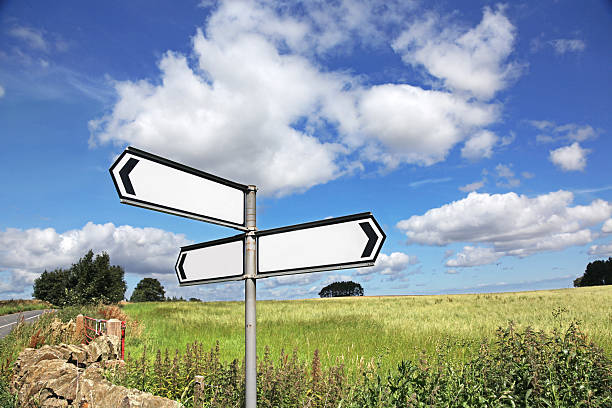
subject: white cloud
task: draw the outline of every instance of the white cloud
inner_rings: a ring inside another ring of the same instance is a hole
[[[511,165],[506,165],[499,163],[496,167],[497,175],[497,179],[496,186],[506,188],[511,188],[516,187],[520,185],[520,179],[516,178],[514,173],[511,169]]]
[[[367,37],[378,43],[383,40],[386,24],[397,25],[404,24],[397,11],[413,7],[405,2],[392,2],[384,6],[345,0],[335,3],[328,11],[326,3],[309,3],[298,16],[291,15],[288,8],[262,2],[226,1],[213,12],[204,30],[198,30],[193,39],[193,56],[167,52],[159,62],[160,80],[124,81],[115,83],[118,101],[107,115],[90,122],[91,146],[100,143],[129,144],[246,184],[257,184],[262,195],[281,195],[299,192],[362,168],[362,161],[370,161],[391,169],[403,163],[430,165],[444,160],[452,148],[499,119],[501,105],[467,100],[465,95],[401,84],[365,85],[362,77],[339,71],[330,71],[320,65],[317,55],[354,46],[355,38],[345,32],[365,30],[359,41],[360,45],[368,44]],[[488,155],[487,147],[474,140],[467,144],[481,149],[480,154]],[[468,31],[463,41],[468,44],[470,35]]]
[[[416,188],[424,185],[433,184],[444,183],[452,180],[452,178],[448,177],[445,177],[441,178],[436,178],[424,179],[412,182],[411,182],[407,185],[412,188]]]
[[[536,141],[540,143],[549,143],[562,140],[565,141],[571,141],[582,142],[587,140],[596,138],[599,132],[589,125],[581,125],[573,123],[569,123],[564,125],[557,125],[553,122],[549,121],[541,121],[533,120],[528,122],[534,127],[541,131],[548,132],[546,133],[536,135]]]
[[[526,179],[531,179],[535,177],[535,174],[527,171],[525,171],[521,173],[521,176]]]
[[[357,269],[355,273],[356,276],[369,275],[377,273],[384,275],[394,275],[405,271],[408,266],[417,264],[419,261],[417,257],[400,252],[394,252],[389,255],[382,253],[379,255],[374,266],[370,267]]]
[[[12,36],[20,39],[27,43],[31,48],[42,51],[47,51],[48,45],[41,31],[33,28],[22,26],[15,26],[7,32]]]
[[[284,276],[274,277],[264,279],[262,283],[262,287],[267,289],[271,289],[276,288],[281,286],[300,285],[309,285],[321,279],[321,275],[314,273],[308,273],[304,274],[288,275]]]
[[[484,158],[490,158],[493,152],[494,145],[498,142],[498,138],[494,133],[487,130],[482,130],[466,141],[464,146],[461,150],[462,157],[472,160],[476,160]]]
[[[603,225],[602,228],[602,232],[607,233],[612,233],[612,219],[608,219]]]
[[[494,105],[487,105],[474,102],[467,102],[460,97],[451,93],[428,90],[408,85],[398,85],[388,84],[373,87],[364,93],[360,101],[359,110],[363,125],[363,130],[374,142],[378,139],[385,149],[379,149],[372,145],[367,152],[367,157],[371,160],[383,161],[388,167],[393,167],[403,162],[424,165],[430,165],[444,160],[450,149],[463,140],[474,130],[493,123],[498,117],[498,107]]]
[[[609,242],[611,243],[600,245],[592,245],[589,250],[588,253],[589,255],[600,256],[606,256],[611,257],[612,255],[612,242]]]
[[[458,272],[458,270],[454,268],[449,268],[451,269],[447,269],[446,272],[448,274],[457,274]]]
[[[459,191],[468,192],[476,191],[478,190],[484,186],[485,182],[484,180],[480,180],[482,181],[478,181],[459,187]]]
[[[94,224],[89,222],[82,228],[59,233],[53,228],[40,229],[36,228],[24,230],[9,228],[0,232],[0,270],[11,271],[13,282],[22,286],[21,291],[27,285],[31,285],[36,277],[45,270],[52,270],[59,267],[67,267],[76,262],[91,248],[95,253],[107,252],[110,256],[111,264],[122,265],[127,273],[142,274],[151,274],[155,273],[173,277],[176,259],[180,247],[191,243],[181,234],[176,234],[154,228],[137,228],[129,226],[116,226],[111,223],[103,224]]]
[[[572,145],[558,148],[550,151],[549,158],[551,162],[565,171],[581,171],[585,169],[587,155],[591,150],[581,148],[578,142],[574,142]]]
[[[582,205],[571,206],[573,193],[561,190],[532,198],[514,193],[498,194],[470,193],[466,198],[429,210],[423,215],[411,217],[398,223],[397,227],[407,235],[410,242],[428,245],[444,245],[461,242],[483,244],[500,257],[509,255],[522,257],[541,252],[561,250],[568,247],[589,244],[599,235],[590,229],[611,217],[612,213],[612,204],[602,200],[595,200],[589,205]],[[468,253],[464,248],[466,263]]]
[[[578,52],[582,51],[586,48],[586,44],[583,40],[577,39],[557,39],[550,41],[551,46],[552,46],[557,54],[564,54],[568,52]]]
[[[496,92],[506,87],[510,81],[520,73],[521,68],[518,63],[506,62],[513,49],[516,29],[504,14],[503,7],[498,7],[495,11],[485,6],[482,20],[476,27],[466,30],[450,24],[431,14],[424,20],[413,22],[408,29],[401,34],[393,44],[394,50],[402,55],[404,61],[415,66],[424,66],[430,74],[442,80],[447,88],[457,91],[464,91],[484,100],[492,98]],[[442,31],[439,27],[445,27]]]
[[[5,91],[4,87],[0,85],[0,98],[1,98],[5,95]]]
[[[448,267],[470,267],[490,264],[496,262],[504,254],[497,253],[493,248],[485,247],[481,247],[465,246],[462,252],[458,253],[454,259],[450,259],[444,264]]]

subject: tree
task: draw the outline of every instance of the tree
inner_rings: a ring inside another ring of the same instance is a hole
[[[43,300],[58,306],[77,305],[96,303],[115,303],[123,300],[126,288],[123,268],[119,266],[111,266],[109,255],[105,253],[94,256],[92,249],[86,255],[68,269],[59,268],[49,272],[45,270],[41,276],[35,280],[33,297]]]
[[[153,278],[143,278],[137,285],[132,294],[130,298],[130,302],[145,302],[164,301],[165,297],[165,292],[164,288],[158,280]]]
[[[350,281],[344,281],[340,282],[335,282],[323,288],[319,293],[320,297],[332,297],[355,296],[363,296],[364,292],[362,287],[360,284]]]
[[[574,282],[575,287],[593,286],[602,285],[612,285],[612,256],[606,260],[599,260],[589,263],[586,268],[585,272],[582,277],[577,278]]]

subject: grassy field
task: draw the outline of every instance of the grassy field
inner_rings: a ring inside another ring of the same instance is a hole
[[[3,315],[21,312],[25,311],[34,310],[48,309],[52,307],[51,305],[45,302],[38,300],[0,300],[0,316]]]
[[[510,320],[519,328],[530,326],[536,329],[549,331],[561,327],[566,328],[571,321],[579,321],[582,331],[612,356],[612,286],[528,292],[468,295],[374,297],[319,299],[291,301],[258,301],[257,306],[257,353],[262,356],[265,346],[269,347],[273,356],[278,356],[282,348],[289,352],[296,348],[302,359],[310,359],[315,349],[320,351],[323,364],[334,363],[339,356],[349,368],[359,361],[381,360],[383,366],[392,366],[402,359],[414,359],[423,351],[431,355],[441,346],[450,347],[450,354],[459,360],[467,359],[475,352],[483,339],[491,339],[499,326],[507,326]],[[244,351],[244,307],[242,302],[170,302],[126,304],[123,309],[131,318],[136,319],[144,326],[143,334],[139,339],[127,333],[126,352],[139,356],[145,345],[148,350],[166,348],[183,350],[185,345],[196,340],[211,348],[218,339],[223,360],[242,359]]]

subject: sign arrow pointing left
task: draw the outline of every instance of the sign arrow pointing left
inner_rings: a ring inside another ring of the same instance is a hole
[[[128,146],[111,167],[110,172],[121,202],[128,204],[172,214],[231,227],[246,231],[245,203],[248,186],[233,182]]]

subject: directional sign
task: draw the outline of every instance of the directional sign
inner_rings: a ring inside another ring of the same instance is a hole
[[[111,167],[110,172],[122,203],[128,204],[231,227],[246,231],[245,210],[245,203],[248,187],[192,168],[128,146]]]
[[[258,278],[272,276],[368,266],[373,266],[386,236],[370,212],[352,215],[257,232]]]
[[[241,234],[233,237],[182,247],[175,268],[177,276],[180,286],[184,286],[225,281],[240,280],[244,274],[244,241],[245,235]]]

